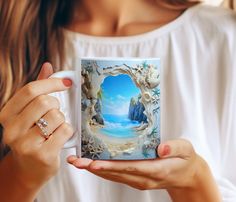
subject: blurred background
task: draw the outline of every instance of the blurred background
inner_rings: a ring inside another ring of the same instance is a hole
[[[236,10],[236,0],[205,0],[207,4],[209,4],[217,6],[221,5],[222,6],[230,8]]]

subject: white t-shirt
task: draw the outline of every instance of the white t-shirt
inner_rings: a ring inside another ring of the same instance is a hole
[[[234,59],[236,55],[236,15],[230,11],[218,8],[199,5],[191,8],[174,21],[162,27],[144,34],[124,37],[101,37],[89,36],[72,32],[66,31],[68,38],[68,68],[74,55],[90,57],[94,56],[129,57],[160,57],[162,64],[161,82],[162,104],[161,130],[162,141],[169,139],[185,138],[191,141],[197,153],[203,157],[208,163],[216,179],[222,193],[224,202],[236,202],[236,64]],[[62,150],[61,157],[61,167],[58,174],[48,182],[38,195],[38,202],[164,202],[170,202],[170,198],[165,190],[140,191],[121,184],[104,180],[86,171],[77,169],[66,163],[66,156],[74,153],[74,149]],[[74,48],[75,52],[70,52]]]
[[[224,0],[204,0],[204,3],[207,4],[211,5],[218,6],[223,3]]]

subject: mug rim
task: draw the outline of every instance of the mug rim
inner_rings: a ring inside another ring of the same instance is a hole
[[[159,57],[77,57],[78,59],[83,60],[97,60],[101,61],[102,60],[107,61],[111,60],[114,61],[127,60],[134,61],[147,60],[151,61],[149,60],[161,60],[161,58]]]

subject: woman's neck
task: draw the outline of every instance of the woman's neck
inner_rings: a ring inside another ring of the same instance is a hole
[[[162,26],[172,21],[178,17],[185,10],[182,8],[174,9],[170,7],[165,7],[164,4],[159,1],[153,0],[81,0],[75,8],[74,16],[71,23],[66,27],[73,31],[90,35],[101,36],[123,36],[134,35],[144,33],[152,30]]]

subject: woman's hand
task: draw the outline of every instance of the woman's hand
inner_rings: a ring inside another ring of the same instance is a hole
[[[72,156],[68,157],[68,162],[81,169],[86,169],[94,174],[106,179],[125,184],[140,190],[161,189],[167,189],[173,200],[183,202],[187,201],[196,202],[216,202],[221,201],[217,187],[213,179],[210,171],[205,161],[200,156],[196,154],[190,142],[182,139],[160,143],[157,152],[160,158],[152,160],[132,161],[110,161],[94,160],[79,158]]]
[[[56,173],[59,167],[59,153],[64,144],[73,134],[73,130],[71,126],[65,122],[64,115],[59,110],[59,102],[56,98],[49,95],[51,93],[68,89],[71,85],[71,81],[66,79],[48,78],[52,73],[52,68],[49,63],[45,63],[42,68],[37,81],[31,82],[20,89],[17,92],[7,103],[0,113],[0,122],[4,129],[3,137],[4,139],[4,143],[11,147],[11,153],[7,155],[12,157],[16,179],[21,182],[21,184],[31,189],[38,188],[48,180],[52,176]],[[40,118],[44,118],[48,123],[46,130],[51,136],[47,140],[42,136],[42,132],[39,127],[35,124]]]

